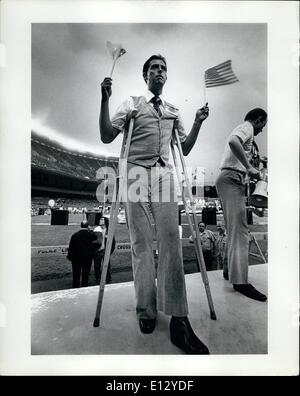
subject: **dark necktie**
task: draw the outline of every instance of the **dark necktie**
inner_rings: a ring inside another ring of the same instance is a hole
[[[151,101],[153,104],[153,105],[154,108],[160,117],[162,114],[160,108],[161,107],[159,107],[162,102],[160,98],[158,97],[160,96],[154,96],[151,100]]]

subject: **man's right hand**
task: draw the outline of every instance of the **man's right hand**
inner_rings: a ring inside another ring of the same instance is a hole
[[[248,172],[249,177],[259,180],[261,178],[260,175],[260,171],[253,167],[251,165],[250,168],[247,169],[247,174]]]
[[[108,101],[110,96],[111,96],[112,92],[112,80],[110,77],[106,77],[101,84],[102,101]]]

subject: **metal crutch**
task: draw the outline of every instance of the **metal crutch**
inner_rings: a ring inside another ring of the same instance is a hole
[[[178,132],[176,128],[174,128],[175,140],[177,144],[178,149],[181,163],[182,167],[182,171],[181,176],[178,164],[174,147],[174,135],[171,144],[171,149],[178,180],[182,190],[182,197],[184,204],[190,229],[193,239],[198,263],[198,267],[200,270],[202,280],[204,284],[210,311],[210,317],[212,320],[216,320],[216,316],[214,308],[207,275],[204,259],[200,242],[200,237],[198,228],[197,223],[197,218],[195,208],[195,203],[193,199],[192,194],[191,188],[186,170],[184,158],[181,145],[179,138]],[[188,194],[191,204],[192,211],[194,224],[194,229],[193,227],[189,212],[188,206],[185,198],[184,189],[184,181],[186,184]]]
[[[250,242],[249,245],[249,254],[255,257],[259,257],[264,261],[262,262],[267,263],[267,261],[257,241],[257,240],[254,235],[250,232],[249,233]],[[254,254],[256,253],[250,252],[251,243],[253,242],[254,243],[259,253],[260,254]]]
[[[132,135],[134,120],[135,113],[132,112],[128,130],[128,134],[124,133],[121,151],[120,155],[119,164],[118,174],[116,178],[114,188],[112,201],[110,226],[109,226],[107,243],[103,262],[101,278],[99,288],[98,298],[96,311],[93,326],[98,328],[100,324],[100,317],[103,299],[107,273],[108,265],[111,253],[112,243],[115,232],[118,210],[124,187],[124,183],[126,168],[125,166],[127,163],[128,154]]]

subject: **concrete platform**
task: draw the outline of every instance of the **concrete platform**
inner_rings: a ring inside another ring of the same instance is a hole
[[[93,324],[99,287],[91,287],[42,293],[32,295],[32,324],[31,329],[32,345],[31,354],[36,355],[103,355],[125,354],[136,355],[156,355],[183,354],[180,350],[171,344],[168,330],[169,318],[159,312],[157,325],[154,333],[147,335],[141,333],[136,319],[134,290],[132,282],[106,285],[102,310],[100,327],[94,329]],[[233,291],[232,287],[229,282],[224,280],[221,271],[212,271],[208,273],[214,306],[217,317],[216,322],[210,319],[208,305],[204,287],[199,273],[186,275],[187,292],[190,312],[189,317],[194,330],[200,338],[209,348],[211,354],[264,354],[268,353],[267,342],[267,303],[254,301]],[[267,264],[249,266],[249,281],[260,291],[267,294]]]

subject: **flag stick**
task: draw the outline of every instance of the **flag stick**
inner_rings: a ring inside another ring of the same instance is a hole
[[[113,71],[117,60],[118,56],[114,56],[116,57],[114,58],[111,70],[110,75],[110,79],[112,77]]]
[[[205,76],[204,74],[203,81],[203,88],[204,96],[203,94],[204,99],[204,103],[206,103],[206,87],[205,80]]]

